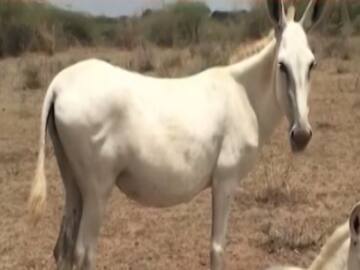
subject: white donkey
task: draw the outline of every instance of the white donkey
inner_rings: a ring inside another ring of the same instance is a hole
[[[320,253],[307,270],[359,270],[360,268],[360,203],[353,208],[350,216],[349,221],[337,228],[337,229],[322,248]],[[277,266],[267,269],[270,270],[306,270],[302,268],[290,266]]]
[[[46,130],[50,133],[64,184],[66,196],[65,211],[59,236],[54,252],[59,269],[72,269],[74,264],[81,270],[95,269],[96,246],[105,206],[111,191],[115,185],[129,197],[147,206],[166,207],[188,202],[206,188],[212,188],[212,203],[211,270],[223,269],[223,256],[230,205],[236,188],[253,166],[261,147],[271,134],[283,115],[287,116],[290,126],[290,141],[294,152],[303,150],[310,140],[312,133],[308,118],[308,101],[310,75],[316,59],[309,47],[306,31],[319,21],[327,1],[311,0],[300,23],[286,18],[283,1],[268,0],[267,5],[275,30],[275,37],[261,52],[235,65],[213,68],[191,77],[179,79],[157,79],[124,70],[99,60],[87,60],[66,68],[55,77],[48,90],[44,102],[41,122],[40,147],[36,175],[30,197],[29,204],[32,217],[37,220],[44,208],[46,196],[46,180],[44,171]]]

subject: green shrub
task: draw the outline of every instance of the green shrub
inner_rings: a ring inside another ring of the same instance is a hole
[[[145,18],[143,24],[143,32],[148,40],[160,46],[172,46],[176,45],[178,46],[187,45],[191,43],[199,43],[201,34],[200,32],[202,24],[209,15],[210,11],[206,5],[202,3],[193,2],[191,3],[179,3],[169,6],[164,10],[154,12]]]
[[[104,44],[111,46],[115,46],[120,48],[129,50],[135,48],[137,43],[137,38],[134,34],[135,31],[130,27],[121,24],[117,27],[111,28],[106,30],[102,33],[102,37],[104,41]]]
[[[63,22],[62,27],[63,31],[69,36],[69,39],[76,42],[76,41],[83,45],[92,45],[94,42],[94,34],[92,30],[91,24],[86,20],[83,18],[79,18],[71,16],[68,19]]]
[[[3,26],[1,42],[1,55],[6,55],[17,56],[19,55],[28,48],[32,40],[33,32],[30,26],[20,23],[15,23],[11,22],[4,26]]]
[[[180,42],[184,42],[185,44],[192,43],[198,43],[200,36],[200,29],[201,25],[206,17],[210,14],[210,9],[203,3],[193,2],[191,3],[187,2],[181,3],[181,2],[169,7],[169,13],[174,14],[174,18],[176,18],[176,39]]]
[[[31,41],[32,34],[32,30],[30,26],[21,20],[25,15],[25,6],[18,3],[5,2],[0,5],[0,55],[2,56],[6,55],[17,56],[28,47]]]
[[[238,43],[245,39],[244,32],[247,31],[246,25],[244,23],[240,23],[234,24],[236,23],[225,24],[221,22],[215,20],[207,19],[203,24],[201,30],[201,35],[200,39],[207,43],[226,43],[224,42]]]
[[[355,19],[353,25],[354,25],[354,29],[357,34],[359,34],[360,32],[360,15],[358,15]]]
[[[167,47],[173,46],[175,42],[176,20],[170,12],[163,11],[159,11],[154,13],[150,16],[147,17],[143,23],[142,30],[144,35],[147,40],[160,46],[169,46]]]
[[[79,44],[84,45],[94,45],[102,42],[103,32],[110,27],[116,27],[116,20],[109,18],[95,18],[79,13],[62,10],[56,8],[49,5],[30,3],[23,3],[15,1],[8,1],[2,0],[0,7],[0,56],[5,56],[9,55],[14,56],[20,55],[23,51],[43,51],[52,52],[59,47],[66,47]],[[58,42],[61,44],[54,44]]]
[[[254,39],[260,38],[262,36],[270,30],[271,26],[267,13],[267,11],[265,5],[262,5],[255,8],[248,13],[244,15],[243,16],[243,22],[245,25],[242,35],[247,38]]]

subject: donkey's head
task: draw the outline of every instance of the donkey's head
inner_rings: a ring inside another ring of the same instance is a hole
[[[349,219],[350,227],[350,247],[348,261],[348,266],[347,270],[356,270],[360,269],[360,203],[358,203],[353,209]]]
[[[290,125],[289,133],[292,150],[296,152],[304,150],[308,144],[312,136],[312,130],[308,118],[309,109],[308,102],[308,97],[310,89],[310,82],[311,73],[316,63],[314,55],[310,48],[306,33],[315,25],[319,22],[324,12],[326,0],[310,0],[302,19],[298,22],[294,21],[295,13],[295,8],[291,6],[286,15],[283,0],[267,0],[269,14],[274,24],[278,48],[278,52],[276,60],[277,64],[276,79],[276,95],[279,105],[287,117]]]

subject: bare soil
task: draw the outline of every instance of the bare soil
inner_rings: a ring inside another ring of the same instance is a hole
[[[252,174],[243,181],[234,202],[230,220],[226,253],[227,269],[261,270],[270,265],[283,263],[307,266],[316,255],[330,232],[346,219],[353,204],[360,200],[360,110],[359,53],[354,51],[349,55],[337,55],[321,50],[323,56],[313,77],[313,85],[311,95],[311,121],[314,131],[312,142],[305,153],[295,156],[290,153],[287,136],[287,124],[285,120],[277,130]],[[40,224],[35,229],[27,227],[26,212],[26,203],[35,165],[38,144],[40,111],[46,87],[54,74],[64,66],[81,59],[97,56],[128,67],[134,63],[132,58],[135,53],[101,49],[74,49],[54,56],[30,55],[0,61],[0,269],[6,270],[39,269],[55,269],[52,251],[59,229],[63,203],[63,190],[51,147],[48,151],[47,170],[49,191],[47,210]],[[209,191],[205,191],[188,204],[168,209],[156,209],[146,208],[131,201],[115,189],[107,210],[98,250],[98,269],[167,269],[209,269],[209,241],[211,218]],[[172,70],[166,71],[169,75],[190,73],[202,65],[189,58],[186,52],[161,52],[162,56],[167,55]],[[161,74],[166,67],[159,70],[159,51],[155,51],[151,58],[156,60],[154,73]],[[31,80],[38,80],[40,87],[32,89]]]

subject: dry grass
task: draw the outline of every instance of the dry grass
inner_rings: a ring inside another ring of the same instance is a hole
[[[40,72],[41,72],[39,64],[33,61],[30,61],[25,64],[23,69],[24,83],[24,89],[37,89],[41,88],[43,82],[42,81]]]
[[[130,60],[128,69],[139,71],[138,72],[144,73],[149,72],[154,70],[154,54],[153,49],[149,46],[141,46],[136,48],[133,52],[133,56]]]

